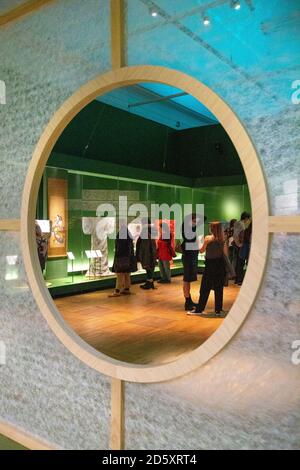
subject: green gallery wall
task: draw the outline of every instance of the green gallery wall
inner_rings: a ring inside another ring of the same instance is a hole
[[[168,173],[190,178],[201,177],[209,177],[243,175],[243,169],[238,155],[230,139],[221,125],[209,125],[186,130],[175,130],[147,119],[99,102],[93,101],[77,114],[61,135],[54,147],[53,152],[86,159],[123,165],[129,167]]]
[[[227,178],[221,181],[222,185],[192,187],[192,180],[190,187],[171,184],[140,181],[127,179],[118,176],[114,177],[94,174],[89,174],[51,167],[47,167],[43,181],[44,192],[47,188],[47,177],[68,179],[68,203],[69,209],[68,250],[75,254],[74,271],[79,271],[88,267],[88,262],[83,253],[90,248],[90,235],[83,235],[81,221],[83,217],[96,217],[96,208],[85,208],[85,202],[83,198],[83,190],[99,190],[116,191],[121,194],[125,191],[134,191],[139,193],[139,201],[159,204],[166,203],[170,205],[176,203],[181,205],[186,204],[193,204],[193,208],[198,204],[204,204],[204,211],[208,221],[217,220],[228,221],[233,218],[238,218],[242,210],[251,210],[248,188],[246,184],[231,184],[236,183],[235,179]],[[47,279],[65,277],[71,269],[66,258],[48,259],[46,274]],[[38,218],[47,218],[46,199],[44,194],[43,199],[44,203],[39,205]],[[114,240],[109,240],[110,265],[112,264]],[[208,223],[204,229],[208,231]]]
[[[37,218],[48,219],[47,206],[47,178],[60,178],[68,181],[68,251],[72,251],[75,256],[73,268],[66,258],[52,258],[47,260],[46,279],[50,280],[66,278],[72,270],[78,273],[88,268],[88,262],[84,251],[90,249],[90,236],[82,233],[82,217],[95,217],[97,204],[92,205],[83,199],[83,191],[92,191],[99,190],[116,191],[121,195],[124,191],[134,192],[135,202],[163,204],[192,204],[195,210],[196,204],[204,204],[204,211],[208,221],[215,220],[228,221],[233,218],[238,218],[243,210],[251,210],[249,193],[240,160],[232,143],[222,126],[218,125],[203,126],[186,130],[174,130],[163,125],[94,100],[80,112],[65,129],[55,145],[48,161],[41,186],[37,207]],[[113,261],[114,241],[109,239],[109,261],[111,266]],[[208,222],[205,227],[208,232]]]

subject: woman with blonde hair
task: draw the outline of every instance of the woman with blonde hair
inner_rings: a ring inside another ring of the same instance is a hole
[[[201,283],[200,294],[198,305],[187,314],[194,315],[201,315],[205,309],[211,290],[214,289],[215,293],[215,316],[222,316],[223,300],[223,293],[225,274],[224,254],[227,256],[227,247],[225,243],[223,227],[221,222],[215,221],[210,224],[210,230],[211,234],[205,237],[203,245],[200,249],[200,253],[206,253],[205,262],[205,268]]]

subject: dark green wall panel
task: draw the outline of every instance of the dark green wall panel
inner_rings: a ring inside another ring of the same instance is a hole
[[[102,103],[94,101],[80,111],[64,131],[58,140],[54,148],[54,153],[60,153],[85,160],[93,160],[126,166],[126,167],[166,173],[192,178],[214,176],[242,175],[243,171],[241,163],[231,141],[221,125],[213,125],[180,131],[176,131],[165,126]]]

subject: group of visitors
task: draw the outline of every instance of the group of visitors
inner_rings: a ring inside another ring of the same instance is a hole
[[[169,225],[163,221],[160,225],[158,235],[156,229],[152,224],[150,219],[144,219],[142,225],[142,229],[139,237],[136,243],[136,251],[134,254],[134,244],[130,233],[126,224],[120,220],[120,226],[115,243],[115,253],[112,271],[116,273],[117,278],[115,292],[109,297],[117,297],[121,295],[130,295],[130,273],[136,272],[138,263],[140,263],[142,267],[146,272],[146,282],[139,287],[144,290],[148,290],[155,289],[154,282],[154,271],[158,261],[161,277],[158,283],[167,284],[171,283],[171,261],[176,255],[174,248],[174,242]]]
[[[206,306],[211,290],[215,290],[215,316],[221,316],[223,312],[223,289],[226,276],[226,267],[224,257],[228,255],[222,223],[217,221],[210,223],[210,234],[204,238],[202,245],[198,248],[196,257],[196,250],[192,255],[186,251],[186,240],[182,243],[183,250],[184,282],[185,309],[189,315],[198,315],[202,314]],[[197,280],[198,268],[198,252],[206,254],[204,271],[201,283],[199,300],[196,305],[193,301],[190,292],[190,283]],[[196,228],[198,222],[197,217],[194,213],[192,216],[192,225]],[[195,258],[197,261],[197,270],[195,264]],[[193,256],[193,262],[191,259]]]
[[[170,263],[173,258],[177,256],[176,251],[182,252],[183,272],[183,291],[185,299],[184,309],[190,315],[203,315],[211,290],[215,291],[215,316],[224,316],[223,307],[223,288],[229,278],[234,279],[236,284],[241,285],[243,281],[245,263],[248,261],[250,250],[252,225],[251,216],[248,212],[243,212],[239,221],[233,219],[225,231],[220,221],[210,222],[210,232],[200,244],[197,232],[199,225],[206,221],[206,217],[201,217],[196,214],[192,214],[186,217],[182,226],[182,242],[174,248],[175,243],[168,223],[160,222],[158,233],[149,219],[143,221],[142,230],[136,244],[136,253],[134,249],[133,240],[126,224],[121,222],[115,244],[115,254],[113,268],[117,278],[115,290],[111,296],[116,297],[123,295],[130,295],[130,273],[137,271],[137,263],[141,263],[142,267],[146,270],[146,282],[139,287],[144,290],[155,289],[154,282],[154,272],[158,261],[161,278],[158,282],[165,284],[171,283],[171,270]],[[205,253],[205,266],[202,278],[198,303],[193,302],[191,295],[191,283],[197,281],[198,275],[198,253]]]
[[[154,281],[155,268],[158,262],[161,277],[158,282],[162,284],[171,284],[171,260],[177,256],[177,252],[182,253],[183,273],[183,292],[185,300],[184,309],[190,315],[203,315],[211,290],[215,291],[215,316],[224,316],[223,307],[223,289],[228,283],[228,279],[234,279],[237,285],[242,285],[244,275],[245,265],[248,261],[250,250],[252,230],[251,213],[243,212],[239,221],[232,219],[225,231],[221,222],[217,221],[209,223],[210,232],[201,243],[197,232],[198,228],[206,221],[206,216],[202,217],[196,214],[191,214],[186,217],[182,225],[182,241],[175,246],[175,241],[169,224],[162,221],[159,225],[158,229],[152,224],[150,219],[143,219],[142,224],[142,229],[136,241],[136,250],[134,246],[134,241],[126,222],[121,220],[119,224],[119,230],[115,242],[115,248],[114,261],[112,270],[116,275],[116,287],[110,297],[118,297],[124,295],[131,295],[131,273],[137,272],[139,262],[146,273],[146,281],[140,287],[144,290],[155,290]],[[44,270],[47,257],[48,239],[44,237],[38,224],[36,224],[35,229],[37,248],[41,269]],[[205,254],[205,266],[202,278],[198,303],[193,302],[191,295],[191,283],[197,281],[198,275],[198,253]]]
[[[245,265],[248,261],[250,251],[252,228],[251,215],[247,212],[242,212],[240,222],[235,219],[231,220],[228,229],[224,230],[221,222],[218,221],[210,223],[210,234],[206,236],[202,245],[199,249],[200,253],[205,253],[205,267],[201,283],[199,300],[197,304],[194,303],[190,295],[190,283],[198,278],[194,271],[191,276],[189,268],[184,271],[184,282],[185,310],[187,310],[189,315],[203,315],[211,290],[215,291],[215,317],[224,316],[223,307],[223,293],[224,285],[228,285],[228,279],[234,279],[237,285],[242,285]],[[193,224],[197,226],[196,215],[193,215]],[[182,261],[186,265],[185,254]]]

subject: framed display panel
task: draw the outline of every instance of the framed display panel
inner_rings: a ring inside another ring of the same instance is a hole
[[[66,347],[81,360],[98,371],[117,379],[135,382],[158,382],[173,379],[196,369],[205,363],[224,348],[236,333],[249,313],[260,288],[267,258],[269,239],[269,211],[267,193],[263,174],[257,154],[249,136],[238,118],[226,103],[212,90],[194,78],[183,73],[163,67],[153,66],[137,66],[118,69],[99,76],[82,87],[70,98],[62,106],[53,117],[46,128],[35,150],[26,179],[22,203],[22,234],[24,262],[31,288],[43,315],[54,332]],[[64,129],[78,112],[95,98],[116,88],[128,86],[143,82],[163,83],[178,88],[195,97],[214,114],[230,137],[240,157],[245,173],[249,189],[253,214],[252,252],[244,282],[237,299],[223,323],[213,335],[201,346],[171,363],[155,366],[138,366],[117,361],[95,350],[82,340],[66,324],[55,306],[45,285],[39,268],[34,238],[34,219],[38,190],[42,175],[50,153],[56,141]]]
[[[67,257],[68,235],[68,216],[67,203],[68,183],[66,180],[50,178],[48,180],[48,216],[51,226],[51,235],[49,240],[48,257]]]

